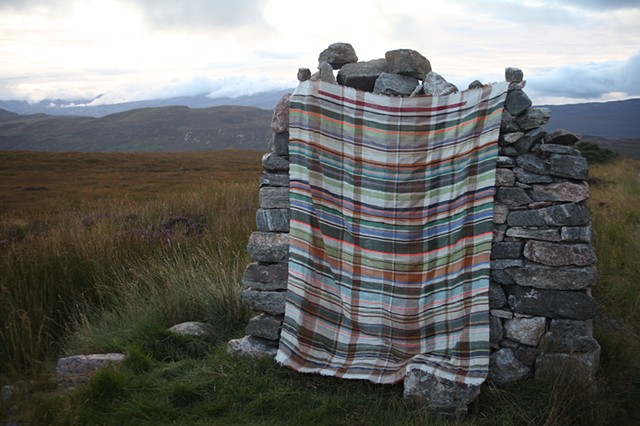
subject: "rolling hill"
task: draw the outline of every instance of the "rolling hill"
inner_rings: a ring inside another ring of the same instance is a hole
[[[99,118],[80,116],[69,117],[38,114],[23,116],[0,110],[0,150],[65,151],[96,152],[173,151],[212,150],[232,148],[264,150],[272,114],[271,110],[240,106],[229,106],[193,109],[183,106],[173,106],[158,108],[143,108],[109,115]]]

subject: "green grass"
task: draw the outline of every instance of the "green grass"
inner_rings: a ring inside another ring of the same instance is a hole
[[[72,209],[64,210],[67,198],[50,200],[61,204],[48,212],[36,212],[31,201],[2,214],[1,263],[3,302],[0,313],[3,326],[0,353],[3,368],[0,384],[35,378],[29,389],[0,408],[0,417],[27,424],[78,425],[136,424],[377,425],[447,424],[480,425],[515,425],[634,424],[640,417],[640,323],[638,265],[640,234],[640,162],[624,158],[592,167],[591,203],[599,262],[599,281],[594,293],[603,314],[595,323],[596,336],[603,347],[600,371],[596,386],[577,382],[570,376],[559,376],[547,381],[532,380],[497,389],[486,384],[466,419],[436,419],[422,409],[406,405],[402,397],[402,385],[387,386],[295,373],[268,360],[242,360],[225,354],[227,339],[242,336],[249,314],[238,298],[240,275],[248,261],[244,246],[253,227],[260,160],[239,155],[217,160],[255,168],[245,176],[228,174],[220,180],[211,169],[209,179],[197,179],[185,172],[185,182],[195,178],[199,183],[162,184],[162,170],[175,168],[170,157],[94,157],[91,166],[103,170],[105,180],[96,179],[95,186],[108,185],[119,162],[137,161],[141,174],[128,174],[126,190],[107,191],[97,202],[78,197]],[[123,365],[101,371],[86,384],[65,392],[47,380],[56,358],[62,354],[122,351],[129,356]],[[185,320],[201,320],[213,324],[218,333],[212,343],[169,334],[166,327]],[[50,178],[73,194],[87,168],[77,167],[78,178]],[[0,188],[0,195],[20,202],[16,183]],[[180,163],[199,164],[198,155],[175,157]],[[138,199],[134,194],[144,184],[157,189]],[[32,173],[28,167],[21,171],[4,169],[9,174]],[[46,167],[33,158],[33,168]]]

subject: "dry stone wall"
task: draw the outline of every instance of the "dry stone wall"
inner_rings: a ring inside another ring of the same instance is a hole
[[[593,379],[598,365],[600,347],[592,335],[592,320],[599,311],[590,291],[596,282],[596,255],[592,242],[591,220],[587,202],[589,195],[587,160],[573,147],[580,135],[567,131],[545,132],[542,127],[550,118],[548,109],[534,107],[524,91],[525,83],[521,69],[506,68],[505,77],[510,84],[501,125],[497,165],[490,291],[491,360],[488,380],[499,385],[531,377],[545,377],[567,367],[588,379]],[[284,315],[287,275],[289,216],[288,193],[288,111],[289,97],[285,96],[274,110],[269,150],[262,160],[264,172],[260,180],[260,207],[256,215],[257,231],[251,235],[247,250],[255,262],[247,266],[243,279],[244,289],[242,297],[257,313],[248,324],[245,338],[230,342],[230,352],[274,356]],[[405,49],[387,52],[385,58],[360,63],[350,44],[336,43],[320,54],[318,71],[313,76],[308,68],[299,70],[298,79],[317,79],[382,94],[397,96],[444,95],[456,92],[458,88],[432,71],[429,61],[417,52]],[[482,82],[474,81],[468,87],[482,87]],[[336,80],[334,69],[339,69]]]

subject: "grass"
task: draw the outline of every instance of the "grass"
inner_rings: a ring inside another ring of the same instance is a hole
[[[603,347],[600,372],[596,386],[577,382],[569,375],[546,381],[532,380],[497,389],[486,384],[466,419],[442,419],[404,403],[401,386],[384,386],[295,373],[268,361],[234,359],[225,353],[226,340],[241,336],[249,314],[238,299],[240,275],[248,261],[244,248],[254,223],[260,155],[229,152],[203,160],[201,154],[166,155],[78,155],[75,167],[51,172],[50,180],[22,183],[20,174],[33,177],[57,163],[46,154],[21,153],[22,170],[1,169],[5,176],[16,175],[0,189],[0,197],[13,200],[13,208],[2,210],[1,264],[3,303],[0,308],[3,327],[0,351],[3,368],[0,384],[35,378],[25,391],[0,408],[0,418],[30,424],[133,424],[384,425],[406,424],[513,425],[634,424],[640,417],[640,314],[638,294],[638,252],[640,241],[640,162],[620,157],[610,163],[592,166],[591,203],[599,262],[599,282],[593,293],[601,305],[602,318],[596,321],[596,336]],[[47,379],[57,355],[113,351],[127,353],[125,364],[99,372],[86,384],[65,392]],[[125,174],[126,188],[107,190],[99,200],[79,199],[70,210],[65,197],[82,188],[82,179],[89,179],[89,170],[95,170],[96,187],[104,173],[103,186]],[[202,320],[213,324],[218,333],[212,343],[171,334],[165,328],[184,320]],[[20,199],[25,185],[47,185],[63,194],[48,201],[58,205],[42,213],[31,200]],[[162,169],[175,170],[177,163],[194,165],[177,182],[167,183],[162,177]],[[238,174],[224,166],[232,163]],[[146,185],[150,190],[141,192],[136,189]]]

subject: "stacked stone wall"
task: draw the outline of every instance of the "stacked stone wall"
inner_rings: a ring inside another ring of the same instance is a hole
[[[592,335],[592,320],[599,311],[589,289],[596,283],[596,253],[591,241],[591,221],[587,201],[589,193],[587,160],[573,146],[580,136],[563,130],[549,134],[541,127],[550,119],[548,109],[534,107],[526,94],[522,71],[516,68],[506,68],[505,77],[510,84],[501,124],[497,165],[494,219],[494,237],[491,254],[490,317],[492,352],[488,380],[498,385],[533,377],[543,377],[569,367],[589,380],[594,378],[601,349]],[[289,235],[288,172],[288,95],[280,101],[274,112],[268,153],[262,159],[264,172],[260,180],[260,207],[256,215],[257,231],[251,235],[247,249],[254,262],[247,267],[243,278],[244,290],[242,297],[257,313],[248,324],[245,338],[230,342],[230,351],[241,354],[275,355],[285,307]],[[308,69],[301,69],[298,74],[300,80],[312,78],[395,96],[415,96],[453,93],[458,89],[432,71],[429,62],[421,55],[405,49],[374,61],[358,62],[354,51],[342,45],[320,54],[319,70],[313,77]],[[481,87],[482,83],[475,81],[469,87]],[[416,75],[421,73],[425,77],[421,83]],[[337,82],[332,70],[339,69]],[[413,74],[405,70],[413,66]]]

